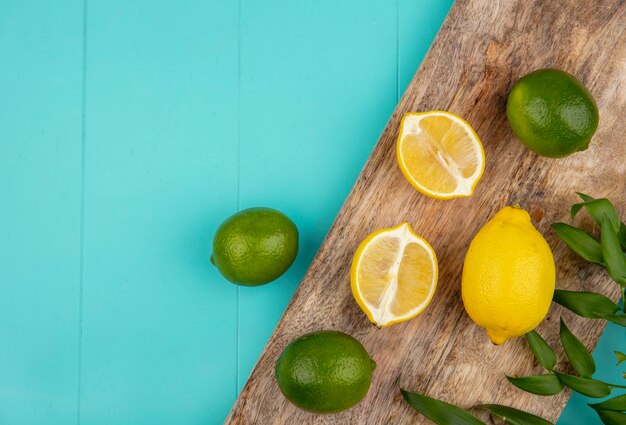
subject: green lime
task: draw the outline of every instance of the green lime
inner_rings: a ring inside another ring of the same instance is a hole
[[[597,106],[591,94],[575,77],[563,71],[555,69],[541,69],[522,77],[513,87],[509,95],[507,105],[507,114],[510,125],[514,133],[526,147],[540,155],[553,158],[562,157],[587,149],[591,139],[597,128],[599,119]]]
[[[370,385],[373,371],[376,365],[359,341],[344,333],[336,331],[318,331],[301,336],[290,343],[285,349],[276,363],[275,373],[280,390],[288,400],[302,409],[316,413],[336,413],[352,407],[361,401],[367,393]]]
[[[298,230],[294,223],[284,214],[276,210],[268,208],[250,208],[235,214],[224,221],[218,229],[213,240],[213,253],[211,260],[225,278],[238,285],[257,286],[273,281],[282,275],[291,265],[295,259],[298,251]]]

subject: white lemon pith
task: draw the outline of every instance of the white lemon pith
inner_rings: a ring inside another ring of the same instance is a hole
[[[351,286],[354,297],[371,322],[381,327],[408,320],[423,311],[431,300],[435,292],[438,276],[437,259],[434,251],[428,242],[413,232],[407,222],[390,229],[383,229],[373,233],[364,240],[356,251],[351,268]]]
[[[465,309],[472,320],[487,331],[489,338],[496,344],[502,344],[508,339],[523,335],[532,330],[544,319],[550,306],[555,287],[555,266],[552,252],[542,235],[533,227],[529,214],[524,210],[515,206],[509,206],[498,212],[476,235],[472,241],[465,259],[462,278],[462,296]]]
[[[407,113],[402,121],[397,144],[397,158],[400,169],[409,182],[417,189],[426,195],[438,199],[446,199],[471,196],[476,185],[482,176],[485,164],[485,157],[482,144],[471,126],[459,116],[443,111],[431,111],[420,113]]]

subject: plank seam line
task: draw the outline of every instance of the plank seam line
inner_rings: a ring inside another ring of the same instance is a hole
[[[241,67],[241,18],[242,0],[238,0],[237,19],[237,190],[236,207],[238,212],[240,209],[240,192],[241,170]],[[235,401],[239,393],[239,389],[240,349],[240,289],[237,284],[236,291],[236,316],[235,320],[236,326],[235,332],[236,344],[236,351],[235,390]]]
[[[77,425],[80,425],[81,419],[81,410],[82,364],[83,326],[83,303],[84,269],[84,239],[85,217],[85,180],[86,158],[86,66],[87,44],[87,4],[88,0],[83,0],[82,57],[82,68],[81,119],[81,184],[80,191],[81,195],[80,212],[80,224],[79,283],[78,306],[78,347],[77,370],[77,402],[76,407],[77,411],[76,416]]]
[[[400,0],[396,0],[396,51],[396,104],[399,103],[400,97],[400,88],[399,84],[400,80],[400,19]]]

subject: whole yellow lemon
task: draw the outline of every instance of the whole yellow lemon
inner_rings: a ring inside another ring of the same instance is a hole
[[[528,212],[517,206],[508,206],[497,213],[476,235],[472,241],[465,259],[462,277],[462,298],[467,313],[474,322],[485,329],[492,342],[499,345],[511,338],[523,335],[532,330],[543,320],[547,313],[552,299],[555,287],[555,267],[553,255],[545,239],[533,226]]]

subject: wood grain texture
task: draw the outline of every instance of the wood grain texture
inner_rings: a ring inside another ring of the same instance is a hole
[[[502,403],[526,410],[556,421],[569,396],[568,390],[555,397],[537,397],[518,390],[506,381],[504,374],[517,375],[541,373],[522,337],[498,347],[491,344],[482,330],[470,321],[463,308],[460,293],[460,279],[464,255],[474,234],[499,208],[517,202],[530,211],[537,228],[543,233],[554,252],[557,268],[557,288],[598,291],[618,299],[618,288],[601,269],[577,258],[548,228],[555,221],[568,221],[569,206],[577,200],[574,190],[612,199],[621,211],[626,211],[626,114],[626,2],[614,0],[599,1],[592,5],[574,0],[552,1],[520,1],[460,0],[454,5],[428,55],[393,114],[378,143],[318,253],[266,347],[226,422],[232,424],[411,424],[429,423],[403,401],[397,385],[466,407],[479,403]],[[371,325],[352,298],[349,285],[349,269],[354,250],[365,236],[376,229],[393,226],[402,221],[410,221],[414,230],[430,241],[437,253],[440,265],[439,287],[430,306],[416,319],[381,330]],[[335,329],[349,333],[361,341],[378,364],[368,396],[358,406],[336,415],[316,415],[297,409],[281,395],[274,378],[274,364],[284,347],[300,334],[319,329]],[[594,95],[600,110],[600,125],[588,151],[557,160],[539,157],[521,146],[508,128],[505,111],[507,93],[514,82],[529,71],[546,67],[557,67],[576,75]],[[404,179],[395,161],[395,143],[400,119],[406,111],[449,110],[468,119],[484,143],[487,161],[485,173],[472,198],[447,201],[432,200],[418,193]],[[538,331],[558,348],[558,320],[561,315],[588,347],[594,348],[605,325],[598,321],[581,319],[555,305]],[[575,223],[591,226],[590,219],[582,213]]]

